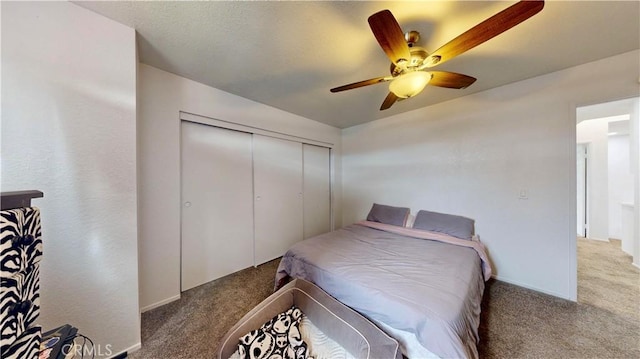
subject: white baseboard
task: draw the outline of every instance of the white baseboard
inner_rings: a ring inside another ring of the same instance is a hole
[[[141,350],[141,343],[136,343],[136,344],[111,356],[111,358],[116,357],[125,353],[129,354],[139,350],[140,348]]]
[[[513,280],[500,277],[493,275],[492,278],[500,281],[521,287],[542,293],[546,294],[573,302],[577,302],[577,300],[572,299],[567,295],[554,292],[546,290],[539,288]]]
[[[608,238],[603,239],[603,238],[588,237],[585,239],[592,240],[606,242],[610,242]]]
[[[639,269],[640,269],[640,264],[637,264],[632,262],[632,265]]]
[[[168,298],[150,305],[144,307],[140,309],[141,314],[142,313],[159,307],[174,301],[180,299],[180,294],[177,295],[169,298]]]

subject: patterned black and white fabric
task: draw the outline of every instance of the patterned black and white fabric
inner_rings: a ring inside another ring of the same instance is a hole
[[[306,343],[302,339],[299,328],[300,323],[303,317],[302,311],[294,305],[285,312],[279,314],[264,324],[261,328],[252,331],[240,338],[237,354],[239,358],[248,359],[261,359],[265,358],[282,359],[305,359],[309,357]]]
[[[0,299],[1,325],[0,349],[3,358],[36,358],[40,344],[41,330],[36,324],[40,309],[39,282],[39,264],[42,254],[42,245],[40,215],[39,209],[33,207],[0,211],[1,224],[0,247],[0,264],[1,280]]]
[[[2,278],[9,277],[20,272],[26,272],[28,267],[39,263],[42,253],[41,225],[39,208],[33,207],[22,208],[0,211],[2,223],[0,246],[1,254],[1,260],[0,267]]]

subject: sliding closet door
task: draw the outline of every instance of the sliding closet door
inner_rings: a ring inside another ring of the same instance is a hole
[[[305,144],[303,145],[304,177],[304,239],[308,238],[331,231],[331,207],[330,168],[330,149],[328,148]]]
[[[183,291],[253,265],[253,228],[252,139],[251,134],[183,121],[182,128],[182,248],[181,269]]]
[[[253,134],[254,180],[254,210],[255,232],[255,264],[258,265],[283,255],[291,245],[303,239],[302,154],[302,143]]]

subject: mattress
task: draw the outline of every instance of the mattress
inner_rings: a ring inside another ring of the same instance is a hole
[[[336,231],[305,240],[291,247],[283,257],[276,275],[276,284],[287,278],[301,278],[314,283],[341,302],[360,313],[379,326],[408,337],[402,340],[410,348],[405,348],[405,353],[416,352],[414,343],[419,343],[418,352],[434,354],[443,358],[477,358],[478,331],[481,301],[484,288],[484,280],[491,274],[483,247],[470,241],[458,240],[446,241],[436,235],[431,239],[421,233],[411,237],[412,231],[393,229],[378,225],[373,229],[364,223],[351,225]]]

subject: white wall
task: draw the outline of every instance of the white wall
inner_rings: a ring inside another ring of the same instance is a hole
[[[142,312],[178,298],[180,294],[180,129],[179,111],[183,111],[226,121],[336,144],[332,151],[333,171],[334,215],[336,228],[340,226],[341,213],[340,208],[340,130],[332,127],[221,91],[141,63],[139,70],[139,134],[138,138],[140,234],[140,300]]]
[[[587,165],[587,238],[606,241],[609,237],[609,205],[608,162],[608,132],[609,118],[601,118],[583,121],[577,124],[576,135],[576,139],[577,143],[581,143],[588,144]]]
[[[2,2],[2,191],[36,189],[44,191],[44,198],[35,200],[33,204],[41,208],[44,250],[41,265],[41,315],[38,322],[47,330],[69,322],[95,342],[101,354],[108,355],[140,346],[140,328],[138,302],[136,172],[136,59],[134,30],[67,2]]]
[[[638,95],[639,50],[482,92],[454,100],[343,130],[343,223],[348,224],[365,217],[373,202],[410,206],[412,210],[427,209],[463,215],[476,219],[476,227],[492,258],[498,279],[573,300],[577,298],[575,225],[576,221],[576,107]],[[429,91],[449,91],[445,89],[428,88],[422,96],[428,96]],[[522,189],[527,191],[528,199],[518,199]],[[593,74],[599,74],[595,82]]]
[[[622,239],[622,224],[621,220],[622,210],[622,203],[633,203],[634,186],[633,181],[634,177],[631,173],[630,166],[630,158],[629,135],[614,135],[609,137],[608,146],[608,185],[609,207],[609,238]],[[633,254],[631,249],[629,254]]]

